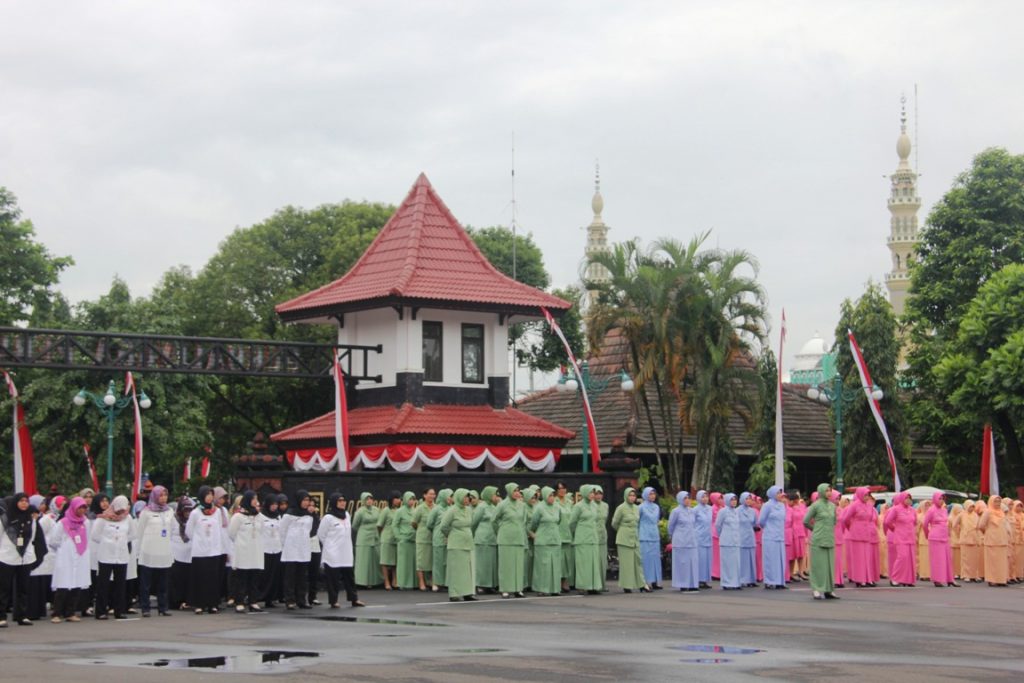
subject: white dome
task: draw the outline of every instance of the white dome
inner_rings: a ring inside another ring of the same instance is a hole
[[[908,159],[911,152],[911,140],[904,128],[899,137],[897,143],[897,153],[900,160],[905,161]]]
[[[795,371],[812,370],[817,367],[821,359],[828,353],[828,349],[823,338],[816,332],[813,338],[804,344],[795,357],[795,363],[791,370]]]

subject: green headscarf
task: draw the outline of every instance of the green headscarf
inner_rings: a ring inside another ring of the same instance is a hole
[[[508,497],[511,498],[512,494],[516,491],[520,489],[519,485],[515,483],[511,482],[505,485],[505,489]]]
[[[481,500],[489,504],[493,504],[492,500],[494,495],[496,495],[498,491],[497,486],[489,485],[483,488],[481,496]]]
[[[456,505],[460,507],[464,507],[466,499],[469,495],[469,491],[464,488],[460,488],[455,490],[454,495],[454,501]]]
[[[452,489],[448,488],[440,490],[437,495],[436,504],[445,509],[448,505],[448,498],[452,497],[453,493]]]

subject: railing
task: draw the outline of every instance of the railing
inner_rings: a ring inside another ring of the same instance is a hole
[[[0,367],[23,367],[225,375],[264,377],[317,378],[330,376],[334,349],[338,349],[342,368],[349,379],[381,382],[381,375],[369,376],[370,354],[381,354],[382,345],[328,345],[300,342],[171,336],[127,333],[0,327]]]

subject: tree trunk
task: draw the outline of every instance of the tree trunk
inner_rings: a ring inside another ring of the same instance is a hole
[[[647,394],[645,387],[639,386],[641,399],[651,432],[653,445],[655,451],[656,461],[660,469],[661,475],[661,483],[664,490],[668,491],[669,478],[669,474],[665,467],[659,444],[658,432],[655,427]],[[635,345],[630,341],[630,347],[634,365],[634,372],[640,367],[638,355]]]
[[[1021,444],[1010,416],[1004,411],[996,412],[995,419],[996,423],[1003,437],[1006,447],[1006,461],[1010,476],[1010,482],[1017,490],[1024,486],[1024,457],[1022,457]]]

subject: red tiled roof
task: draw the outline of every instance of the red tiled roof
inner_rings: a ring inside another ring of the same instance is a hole
[[[427,404],[420,409],[407,402],[401,406],[376,406],[349,410],[349,437],[407,434],[425,434],[496,437],[542,438],[567,440],[575,436],[574,432],[510,407],[498,410],[486,405],[469,406]],[[334,411],[271,435],[271,441],[284,442],[334,439]]]
[[[277,306],[276,310],[283,319],[291,321],[320,317],[335,312],[364,309],[402,302],[442,305],[462,304],[467,306],[539,314],[538,308],[544,306],[557,312],[570,308],[569,302],[503,275],[487,260],[439,197],[424,174],[421,174],[403,202],[356,264],[340,279]]]

